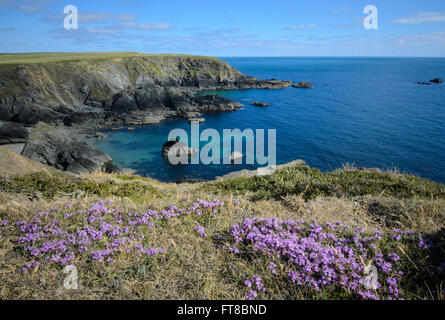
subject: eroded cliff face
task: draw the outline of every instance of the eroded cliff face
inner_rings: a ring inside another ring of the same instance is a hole
[[[158,122],[168,117],[179,116],[186,117],[191,114],[200,112],[236,110],[240,105],[219,96],[196,96],[197,92],[202,90],[259,88],[274,89],[291,86],[291,82],[272,80],[260,80],[246,76],[219,59],[203,57],[187,56],[156,55],[146,56],[50,62],[33,64],[20,64],[0,65],[0,120],[7,120],[32,125],[40,121],[69,125],[76,124],[87,125],[91,127],[118,124],[146,124]]]

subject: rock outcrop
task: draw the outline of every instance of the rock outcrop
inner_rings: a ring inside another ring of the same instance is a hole
[[[215,95],[196,95],[202,90],[248,89],[252,88],[275,89],[289,87],[292,82],[275,80],[261,80],[244,75],[223,61],[215,58],[177,55],[139,55],[133,56],[124,56],[120,58],[104,58],[62,61],[52,61],[45,63],[8,64],[0,65],[0,120],[14,121],[27,125],[34,125],[39,122],[45,122],[51,124],[84,125],[90,128],[118,125],[139,125],[156,123],[170,117],[183,116],[187,118],[189,114],[200,114],[213,111],[236,111],[241,105],[225,98]]]
[[[266,107],[271,106],[271,104],[264,102],[252,102],[254,103],[250,103],[250,105],[255,106],[262,107]]]
[[[269,175],[278,170],[296,166],[302,166],[307,167],[306,161],[300,159],[284,164],[275,166],[265,167],[259,168],[255,170],[244,170],[233,172],[223,176],[217,177],[216,176],[216,180],[226,180],[243,177],[248,178],[246,177],[260,176]]]
[[[205,118],[189,118],[188,121],[190,124],[197,123],[202,123],[206,121]]]
[[[439,78],[436,78],[429,81],[432,83],[437,83],[438,84],[443,83],[443,79]]]
[[[243,158],[244,157],[243,154],[237,151],[236,151],[232,153],[229,159],[232,162],[234,162]]]
[[[28,136],[28,131],[24,126],[19,123],[6,121],[0,121],[0,144],[23,143],[25,142]]]
[[[22,155],[32,160],[37,161],[64,171],[75,173],[89,173],[103,170],[104,166],[112,160],[107,154],[94,148],[86,142],[76,140],[70,137],[62,130],[44,123],[38,123],[32,131],[26,144],[22,152]]]
[[[297,84],[292,85],[292,87],[297,88],[313,88],[314,86],[314,85],[308,82],[300,82]]]
[[[163,156],[168,157],[169,155],[180,156],[184,156],[191,155],[197,152],[198,151],[189,147],[181,141],[176,140],[174,141],[168,141],[164,144],[162,148],[162,152]]]

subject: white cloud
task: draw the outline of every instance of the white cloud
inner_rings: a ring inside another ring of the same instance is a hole
[[[444,13],[436,12],[425,12],[423,13],[417,13],[419,14],[408,16],[410,17],[401,18],[394,20],[393,23],[398,24],[417,24],[427,22],[445,22],[445,15]]]
[[[334,28],[337,29],[351,29],[361,27],[364,25],[360,24],[354,23],[356,24],[348,24],[334,25]]]
[[[434,33],[424,34],[414,34],[402,36],[397,39],[397,41],[400,45],[413,46],[433,45],[436,44],[441,45],[445,45],[445,32],[432,32]]]
[[[290,26],[286,27],[286,30],[300,30],[309,29],[313,29],[319,27],[315,24],[311,24],[307,25],[300,25]]]
[[[201,38],[208,37],[230,37],[234,35],[232,34],[236,34],[242,31],[238,28],[227,28],[225,29],[220,29],[212,30],[205,32],[199,32],[194,34],[194,36],[199,37],[203,37]]]
[[[130,30],[138,30],[142,31],[155,30],[161,31],[164,30],[168,30],[172,28],[171,24],[159,22],[151,23],[146,23],[126,22],[128,23],[123,23],[115,26],[116,28]]]
[[[341,8],[337,9],[334,9],[332,12],[335,14],[341,13],[346,11],[350,9],[346,6],[346,7]]]
[[[79,11],[78,18],[79,24],[102,23],[113,21],[118,22],[129,22],[133,21],[137,19],[137,15],[133,14],[117,14],[106,12],[99,12]],[[47,22],[63,23],[66,15],[62,13],[56,13],[43,17],[43,20]]]
[[[26,13],[31,13],[29,14],[40,12],[43,8],[56,1],[57,0],[0,0],[0,8],[3,8],[9,10],[18,11]]]

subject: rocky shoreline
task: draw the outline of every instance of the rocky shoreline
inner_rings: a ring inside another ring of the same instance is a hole
[[[121,169],[111,165],[111,157],[89,145],[92,132],[123,126],[149,125],[173,118],[193,119],[205,113],[239,110],[243,105],[215,94],[200,94],[204,91],[226,90],[265,89],[271,90],[290,87],[293,83],[274,79],[262,80],[244,75],[223,61],[215,58],[188,56],[160,55],[118,58],[25,64],[0,65],[0,144],[25,143],[22,154],[29,158],[65,171],[80,173],[102,170],[113,172]]]
[[[0,120],[17,122],[29,127],[43,121],[50,124],[68,126],[79,125],[94,129],[119,125],[141,125],[157,123],[166,119],[176,117],[190,118],[192,114],[220,111],[235,111],[243,105],[217,95],[198,95],[201,91],[248,89],[275,89],[286,88],[292,85],[291,81],[263,80],[244,75],[223,61],[212,58],[185,56],[150,56],[116,59],[107,59],[88,61],[74,61],[37,64],[0,65]]]

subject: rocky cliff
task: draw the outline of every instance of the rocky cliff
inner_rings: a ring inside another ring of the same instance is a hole
[[[33,125],[40,121],[49,123],[70,125],[77,124],[93,127],[117,124],[146,124],[158,122],[168,117],[181,116],[186,117],[193,113],[236,110],[240,105],[217,95],[196,95],[198,91],[221,89],[246,89],[253,88],[276,89],[290,86],[291,82],[272,80],[260,80],[244,75],[226,63],[216,58],[175,55],[138,55],[132,56],[95,57],[88,59],[57,60],[50,56],[46,62],[6,63],[0,64],[0,120],[19,122],[26,125]]]

